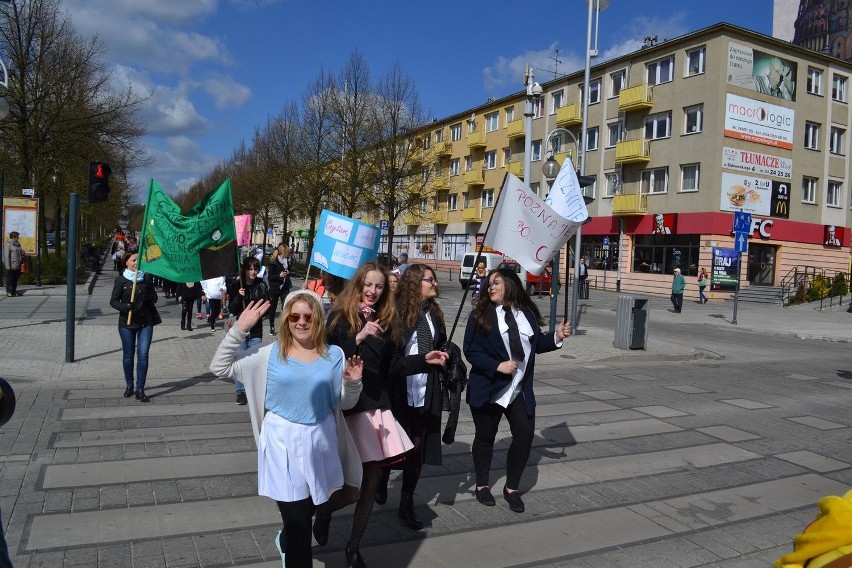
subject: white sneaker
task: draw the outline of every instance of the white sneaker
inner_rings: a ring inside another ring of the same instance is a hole
[[[280,543],[280,539],[282,535],[282,531],[278,531],[275,538],[275,544],[278,551],[280,555],[283,567],[286,568],[285,555],[281,548]]]

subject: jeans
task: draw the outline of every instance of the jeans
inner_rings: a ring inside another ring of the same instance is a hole
[[[262,343],[262,338],[258,337],[253,338],[249,337],[243,343],[239,348],[238,352],[243,352],[248,350],[252,347],[261,343]],[[237,380],[235,381],[236,392],[244,392],[245,390],[244,384]]]
[[[21,273],[20,269],[7,269],[6,292],[10,294],[16,294],[17,287],[17,283]]]
[[[699,289],[699,302],[704,302],[707,298],[708,297],[704,294],[705,286],[700,286]]]
[[[535,430],[535,416],[527,416],[523,394],[519,394],[507,409],[495,403],[488,403],[482,407],[470,407],[475,429],[472,451],[477,486],[490,486],[489,477],[495,439],[502,416],[506,415],[509,423],[512,439],[507,455],[506,488],[518,490],[521,477],[529,458]]]
[[[136,358],[136,391],[144,390],[147,375],[149,359],[149,351],[153,333],[153,326],[149,325],[138,329],[132,329],[124,327],[119,327],[119,334],[121,339],[123,352],[123,369],[127,386],[133,386],[134,351]]]
[[[673,292],[671,295],[671,301],[673,305],[675,313],[680,313],[682,309],[683,299],[683,293],[678,294]]]

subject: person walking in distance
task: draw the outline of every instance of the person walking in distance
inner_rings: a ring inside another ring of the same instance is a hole
[[[250,302],[257,302],[269,299],[269,290],[267,284],[258,275],[260,268],[260,261],[254,257],[249,256],[244,259],[239,276],[235,281],[229,294],[229,311],[236,319]],[[249,331],[248,336],[241,346],[241,350],[246,351],[262,342],[263,322],[259,320]],[[235,382],[236,396],[236,405],[246,405],[248,401],[244,386],[237,378]]]
[[[501,418],[505,415],[510,425],[512,439],[507,454],[506,478],[503,495],[511,510],[519,513],[525,510],[519,489],[522,474],[529,458],[535,427],[535,403],[533,380],[536,355],[561,348],[563,339],[571,335],[571,325],[563,321],[557,325],[553,334],[543,333],[541,315],[515,271],[506,267],[489,272],[487,289],[469,316],[462,348],[471,367],[469,376],[467,400],[472,415],[475,429],[472,451],[475,474],[475,498],[484,505],[493,507],[496,503],[490,489],[490,470],[494,444]]]
[[[7,271],[6,286],[6,296],[11,297],[20,296],[17,292],[17,283],[21,273],[21,267],[23,263],[24,255],[23,250],[19,242],[19,232],[13,231],[9,234],[9,239],[5,244],[3,250],[3,262]]]
[[[673,305],[675,313],[681,313],[683,302],[683,295],[686,285],[685,277],[681,273],[681,268],[674,268],[673,273],[673,277],[671,289],[671,301]]]
[[[181,316],[181,330],[193,331],[193,307],[196,301],[201,298],[202,292],[200,282],[187,282],[178,285],[176,292],[176,299],[180,302],[182,307]]]
[[[123,397],[131,397],[135,394],[137,401],[148,403],[151,399],[144,393],[149,362],[149,352],[153,334],[153,326],[163,323],[155,305],[158,299],[152,276],[141,271],[137,271],[137,253],[126,253],[123,262],[124,270],[115,280],[110,300],[110,306],[119,312],[118,330],[122,345],[122,359],[126,385]],[[134,354],[136,361],[136,384],[134,390]]]
[[[276,334],[275,327],[275,319],[280,297],[281,305],[292,287],[292,283],[289,274],[289,265],[291,254],[290,247],[282,243],[277,246],[277,253],[273,255],[268,268],[268,281],[270,301],[270,309],[268,314],[270,333],[272,335]]]
[[[704,292],[705,289],[708,284],[708,276],[705,268],[701,266],[699,273],[697,281],[699,289],[699,304],[707,303],[708,299]]]
[[[223,299],[226,293],[225,284],[225,278],[220,276],[209,279],[203,280],[201,284],[204,296],[209,303],[208,323],[210,324],[210,331],[214,332],[216,328],[216,322],[221,312]]]
[[[311,546],[311,520],[316,507],[326,502],[335,489],[345,485],[357,487],[361,480],[360,459],[340,411],[357,403],[362,386],[363,363],[357,355],[345,359],[342,348],[326,345],[323,312],[318,297],[311,291],[299,290],[289,295],[284,303],[277,341],[247,350],[242,348],[255,325],[263,326],[263,319],[270,306],[268,300],[249,301],[223,339],[210,363],[210,370],[219,378],[230,378],[245,385],[249,401],[248,407],[257,449],[258,494],[276,500],[283,523],[283,530],[276,533],[275,542],[285,568],[310,568],[313,564]]]

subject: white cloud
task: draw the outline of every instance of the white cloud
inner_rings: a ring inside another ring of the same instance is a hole
[[[686,16],[684,12],[677,12],[667,18],[640,16],[627,23],[617,34],[620,38],[620,42],[605,49],[602,54],[601,61],[605,61],[639,50],[644,43],[644,37],[657,35],[659,42],[677,37],[688,32],[689,28],[685,23]]]
[[[584,61],[581,55],[559,53],[560,63],[556,67],[553,58],[558,43],[554,42],[547,49],[536,51],[527,51],[520,55],[510,58],[499,56],[493,64],[483,69],[484,83],[484,88],[488,93],[503,94],[507,89],[518,90],[523,89],[525,68],[528,63],[533,69],[535,80],[541,82],[552,80],[554,68],[561,75],[575,71],[583,66]]]
[[[231,108],[239,108],[248,102],[252,97],[252,91],[246,86],[238,83],[230,77],[217,73],[211,73],[207,78],[202,81],[201,85],[204,91],[213,98],[216,107],[220,109]]]

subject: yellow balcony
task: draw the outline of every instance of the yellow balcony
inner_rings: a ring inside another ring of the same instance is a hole
[[[482,169],[474,169],[469,171],[465,172],[465,178],[464,183],[469,186],[476,185],[484,185],[484,177]]]
[[[647,195],[643,194],[624,194],[614,196],[612,202],[612,211],[613,215],[645,215],[647,212]]]
[[[449,180],[448,176],[444,175],[439,175],[437,176],[433,176],[430,180],[432,188],[436,191],[445,191],[449,189]]]
[[[417,147],[412,149],[410,154],[410,158],[413,163],[423,163],[425,160],[425,150],[421,147]]]
[[[512,121],[508,124],[507,135],[509,139],[520,138],[525,136],[525,128],[523,119],[517,119]]]
[[[561,127],[572,126],[577,126],[582,124],[582,113],[581,106],[577,103],[574,103],[565,105],[557,109],[556,120],[556,124]]]
[[[407,213],[403,214],[403,224],[411,226],[417,226],[421,224],[422,220],[421,214],[419,213]]]
[[[486,147],[485,136],[484,131],[480,130],[468,134],[467,140],[467,144],[469,148],[477,148]]]
[[[651,159],[650,150],[650,141],[641,138],[619,142],[616,145],[615,164],[642,163],[646,163]]]
[[[653,86],[645,84],[641,85],[621,90],[619,94],[618,110],[622,112],[653,108]]]
[[[558,162],[561,167],[567,158],[570,163],[572,159],[572,154],[571,150],[566,152],[559,152],[555,153],[553,157]]]
[[[451,155],[452,151],[452,142],[446,141],[436,142],[433,148],[434,155],[439,156]]]
[[[448,217],[449,217],[448,211],[442,210],[436,210],[429,213],[429,217],[432,222],[437,225],[445,225],[449,223]]]
[[[470,207],[462,209],[462,218],[463,222],[482,223],[482,212],[477,208]]]
[[[512,174],[519,178],[524,179],[524,163],[521,161],[516,161],[508,163],[508,173]]]

